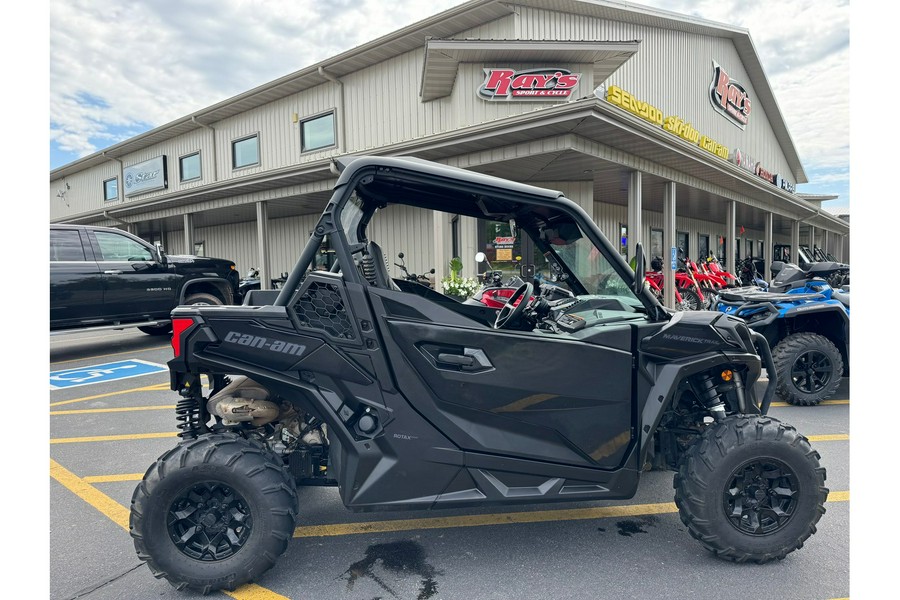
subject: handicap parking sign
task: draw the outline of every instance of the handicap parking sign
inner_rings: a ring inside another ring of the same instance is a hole
[[[136,359],[131,359],[122,361],[50,372],[50,389],[60,389],[107,382],[168,371],[167,366]]]

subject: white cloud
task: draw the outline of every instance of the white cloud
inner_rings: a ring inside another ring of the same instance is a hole
[[[137,2],[86,0],[50,0],[50,139],[59,149],[82,156],[114,143],[142,129],[158,126],[374,39],[459,4],[463,0],[397,0],[388,7],[380,0],[161,0]],[[736,0],[642,0],[642,4],[748,29],[764,66],[807,173],[846,172],[849,164],[849,7],[847,0],[757,0],[752,3]]]

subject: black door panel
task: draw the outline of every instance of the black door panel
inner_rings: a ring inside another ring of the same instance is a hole
[[[386,333],[397,345],[413,368],[396,378],[402,382],[405,377],[420,377],[430,392],[429,397],[409,395],[414,406],[426,415],[435,411],[467,433],[453,440],[467,450],[610,468],[620,466],[632,439],[633,417],[631,406],[631,353],[627,348],[602,347],[594,335],[591,343],[531,334],[400,319],[385,319]],[[451,356],[474,356],[473,365],[452,363]],[[631,336],[615,335],[616,340],[628,340]]]

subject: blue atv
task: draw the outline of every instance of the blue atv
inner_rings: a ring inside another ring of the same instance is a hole
[[[744,319],[750,328],[763,334],[769,342],[777,375],[777,394],[785,401],[794,405],[813,406],[832,396],[839,386],[841,377],[849,374],[849,284],[836,291],[824,279],[812,277],[795,265],[775,262],[772,270],[779,272],[767,291],[755,286],[723,290],[714,306],[715,310]]]

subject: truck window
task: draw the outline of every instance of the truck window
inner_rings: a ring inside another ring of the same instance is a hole
[[[107,261],[149,261],[153,260],[153,256],[150,250],[144,246],[127,237],[113,233],[103,232],[98,231],[94,233],[100,249],[101,255],[100,260]]]
[[[69,261],[85,261],[86,259],[78,231],[74,230],[50,230],[50,262]]]

